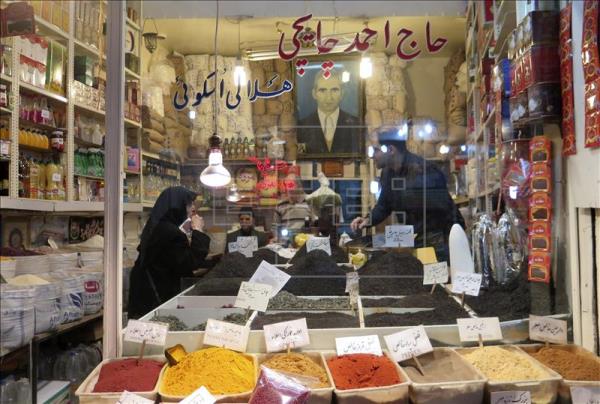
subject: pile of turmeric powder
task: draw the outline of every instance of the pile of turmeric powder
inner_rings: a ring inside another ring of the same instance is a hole
[[[274,370],[278,370],[299,375],[312,377],[319,380],[319,384],[314,388],[323,388],[329,386],[328,378],[324,368],[306,355],[294,352],[287,354],[277,354],[272,357],[263,363],[263,365]]]
[[[206,387],[212,395],[220,395],[237,394],[250,391],[254,388],[256,380],[255,366],[251,357],[223,348],[212,347],[188,354],[176,365],[168,368],[165,372],[160,389],[161,393],[171,396],[187,396],[202,386]]]
[[[532,356],[545,365],[559,373],[565,380],[590,381],[600,381],[600,362],[591,355],[587,356],[559,348],[549,347],[544,347],[535,353],[531,353]]]

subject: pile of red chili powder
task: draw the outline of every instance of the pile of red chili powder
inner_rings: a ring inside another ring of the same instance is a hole
[[[362,388],[367,388],[387,386],[397,384],[401,382],[398,372],[393,362],[385,356],[378,356],[370,354],[352,354],[334,357],[327,360],[327,363],[337,389],[344,390]]]
[[[104,364],[101,369],[98,380],[94,388],[93,392],[121,392],[126,390],[132,392],[142,392],[153,391],[164,363],[153,360],[143,359],[138,361],[137,359],[125,359]]]

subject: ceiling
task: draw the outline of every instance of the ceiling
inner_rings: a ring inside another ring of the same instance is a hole
[[[367,22],[369,28],[379,31],[378,40],[369,50],[385,51],[383,31],[386,21],[390,20],[390,43],[387,49],[387,53],[395,53],[398,40],[397,32],[403,27],[414,31],[413,37],[422,51],[419,57],[448,57],[456,50],[464,46],[465,38],[465,18],[457,16],[430,16],[362,17],[314,17],[307,25],[316,30],[317,21],[322,21],[322,36],[334,35],[339,39],[346,39],[351,43],[355,33],[360,32]],[[219,19],[218,38],[218,53],[227,56],[237,56],[242,50],[265,48],[276,51],[281,34],[277,31],[277,23],[285,35],[286,40],[290,39],[294,31],[291,26],[294,20],[304,14],[300,13],[292,17],[265,17],[261,18],[239,17],[225,17]],[[215,18],[169,18],[156,20],[159,31],[168,37],[162,42],[168,49],[176,51],[185,55],[214,53]],[[438,53],[431,55],[427,52],[425,31],[427,21],[430,22],[432,41],[441,36],[449,40],[446,46]],[[153,5],[161,2],[146,2],[144,12],[147,17],[148,4]],[[410,3],[408,2],[382,2],[386,3]],[[345,2],[349,3],[363,3],[361,2]]]

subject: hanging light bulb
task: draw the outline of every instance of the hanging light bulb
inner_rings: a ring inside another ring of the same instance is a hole
[[[467,150],[467,146],[465,145],[461,145],[460,148],[461,152],[465,152]]]
[[[428,134],[432,134],[433,130],[433,127],[431,123],[426,123],[424,127],[426,133]]]
[[[229,187],[228,191],[228,195],[226,197],[227,201],[232,202],[237,202],[241,200],[241,197],[238,191],[237,185],[234,183]]]
[[[227,185],[231,180],[231,176],[228,170],[222,165],[222,155],[220,147],[221,139],[215,132],[209,140],[210,150],[208,162],[208,166],[203,170],[200,176],[200,181],[205,185],[209,187],[222,187]]]
[[[247,78],[245,69],[240,59],[238,59],[235,66],[233,74],[234,74],[234,82],[235,86],[245,86],[247,81]]]
[[[364,79],[371,77],[373,68],[371,60],[369,57],[364,57],[364,55],[361,59],[360,66],[360,77]]]
[[[342,74],[341,78],[343,83],[349,82],[350,80],[350,72],[346,71],[345,70]]]
[[[440,154],[448,154],[450,150],[449,146],[448,146],[444,144],[440,146],[439,150]]]
[[[373,194],[377,194],[379,191],[379,182],[374,180],[370,182],[370,193]]]
[[[189,119],[194,120],[196,117],[196,111],[194,109],[190,109],[188,113]]]

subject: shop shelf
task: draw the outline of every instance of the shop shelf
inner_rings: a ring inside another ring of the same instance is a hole
[[[144,151],[142,151],[142,157],[147,158],[164,162],[174,164],[178,164],[177,161],[173,160],[163,157],[160,155],[155,153]]]
[[[75,108],[80,110],[94,114],[100,117],[104,117],[105,115],[105,111],[79,103],[75,102],[74,103]]]
[[[88,147],[98,148],[102,149],[103,147],[103,145],[87,141],[80,138],[74,137],[74,140],[76,144],[81,146]]]
[[[467,196],[460,196],[454,199],[453,200],[456,205],[459,205],[464,204],[469,202],[469,197]]]
[[[104,181],[104,177],[94,176],[90,175],[80,174],[75,173],[74,176],[76,177],[88,179],[102,181]]]
[[[86,54],[95,57],[100,58],[100,53],[98,49],[76,39],[74,39],[74,41],[76,53],[81,53],[76,51],[78,50],[81,51]],[[102,59],[104,59],[106,55],[102,54]]]
[[[67,41],[69,37],[68,33],[64,31],[57,26],[35,15],[35,22],[37,34],[43,36],[52,38],[63,41]]]
[[[88,201],[58,201],[55,203],[54,212],[99,212],[104,210],[104,202]]]
[[[47,90],[43,88],[37,87],[27,83],[21,81],[20,86],[21,90],[25,90],[26,92],[30,92],[38,95],[42,95],[47,97],[53,100],[58,101],[62,103],[67,103],[67,98],[59,94]]]
[[[0,111],[4,114],[12,114],[12,110],[9,109],[4,107],[0,107]]]
[[[132,20],[128,18],[126,20],[127,25],[128,25],[133,28],[139,31],[140,30],[140,26]]]
[[[41,153],[51,153],[56,152],[55,150],[50,148],[46,149],[28,145],[20,144],[19,145],[19,150],[26,150]]]
[[[29,128],[34,128],[43,130],[49,132],[60,130],[66,132],[66,128],[59,128],[54,126],[33,122],[28,120],[20,119],[19,120],[19,126],[23,126]]]
[[[95,314],[88,315],[83,317],[79,320],[71,323],[63,324],[58,326],[57,330],[50,332],[35,335],[34,338],[35,342],[39,343],[61,334],[68,332],[85,325],[89,323],[102,318],[102,311]]]
[[[152,201],[144,200],[142,203],[143,208],[153,208],[155,203],[155,201]]]
[[[140,175],[140,171],[137,171],[125,169],[124,172],[129,175]]]
[[[141,212],[143,211],[143,207],[142,203],[137,203],[125,202],[127,203],[123,203],[123,211],[126,212]]]
[[[126,128],[140,128],[142,127],[140,122],[138,122],[128,119],[125,118],[124,120]]]
[[[10,83],[12,83],[12,77],[8,76],[4,74],[0,74],[0,81]]]
[[[493,48],[494,40],[494,29],[490,29],[488,33],[486,35],[482,48],[478,53],[479,53],[479,58],[480,60],[484,58],[488,52],[489,48]]]
[[[50,212],[54,211],[54,201],[33,199],[23,198],[13,198],[2,196],[4,197],[0,197],[0,208],[5,209],[13,209],[22,210],[39,211]]]
[[[495,26],[496,38],[496,43],[497,47],[496,52],[496,61],[506,56],[508,51],[507,40],[509,35],[516,26],[516,17],[515,2],[506,0],[503,0],[497,11],[497,16],[495,20],[497,26]]]
[[[127,68],[125,68],[126,78],[133,78],[138,80],[140,79],[140,75],[131,70]]]

